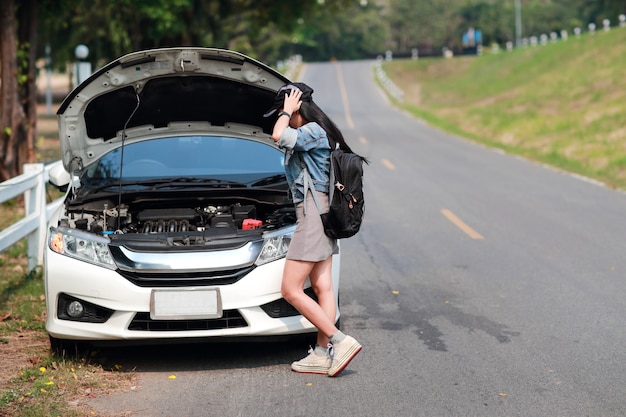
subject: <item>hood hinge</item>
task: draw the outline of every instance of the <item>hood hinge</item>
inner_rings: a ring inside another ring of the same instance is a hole
[[[82,158],[75,156],[70,162],[68,167],[71,174],[74,175],[78,175],[79,172],[83,170],[83,165]]]
[[[76,156],[71,160],[69,165],[70,177],[70,182],[69,186],[74,196],[76,195],[76,190],[78,190],[81,186],[79,174],[83,167],[82,158]]]

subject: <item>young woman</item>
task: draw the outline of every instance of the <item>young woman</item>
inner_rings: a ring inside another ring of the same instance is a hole
[[[285,165],[286,175],[296,208],[297,224],[286,258],[281,289],[283,297],[318,329],[317,343],[314,349],[309,350],[309,355],[291,365],[292,370],[297,372],[326,374],[331,377],[339,374],[363,347],[352,337],[344,334],[335,326],[336,308],[331,272],[332,266],[332,255],[338,251],[336,240],[327,237],[324,233],[322,222],[312,196],[315,191],[323,211],[328,209],[330,152],[337,144],[346,151],[351,151],[338,128],[312,100],[313,89],[303,83],[293,83],[282,87],[278,92],[273,107],[263,116],[268,117],[278,111],[277,119],[273,129],[272,138],[285,152]],[[308,277],[317,298],[317,302],[304,293],[304,284]],[[311,189],[304,186],[306,174],[304,166],[312,180]]]

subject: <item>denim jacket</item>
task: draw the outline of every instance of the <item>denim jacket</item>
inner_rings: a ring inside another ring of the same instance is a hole
[[[292,195],[294,203],[298,203],[304,200],[304,175],[303,166],[306,166],[313,181],[314,187],[317,191],[328,193],[329,189],[330,151],[330,146],[325,130],[315,122],[311,122],[297,129],[286,127],[277,143],[280,148],[285,150],[285,158],[284,162],[286,175]]]

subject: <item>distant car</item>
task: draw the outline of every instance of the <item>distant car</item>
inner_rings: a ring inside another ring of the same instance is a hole
[[[295,228],[295,213],[284,174],[284,154],[270,138],[274,120],[262,116],[272,104],[277,90],[289,80],[271,68],[237,52],[203,48],[168,48],[131,53],[107,64],[69,94],[58,110],[63,169],[50,174],[51,182],[59,188],[67,187],[66,199],[51,219],[44,264],[47,308],[46,326],[53,348],[58,350],[80,341],[162,341],[261,336],[289,336],[314,332],[315,328],[282,298],[280,288],[285,255]],[[339,288],[339,255],[334,255],[333,278],[336,296]]]

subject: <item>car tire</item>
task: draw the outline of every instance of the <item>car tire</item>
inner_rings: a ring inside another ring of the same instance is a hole
[[[51,349],[53,353],[57,355],[63,357],[78,357],[85,351],[88,346],[86,342],[71,340],[60,339],[50,336],[49,335]]]

